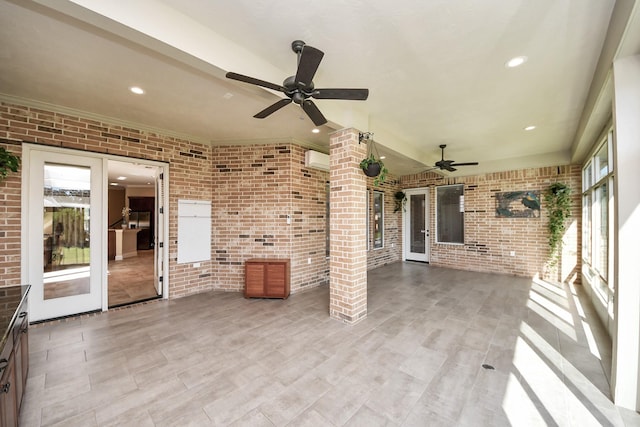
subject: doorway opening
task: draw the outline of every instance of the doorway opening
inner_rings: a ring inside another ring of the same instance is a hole
[[[168,226],[167,217],[163,212],[168,199],[164,187],[168,174],[167,165],[159,162],[121,158],[103,154],[24,143],[23,156],[22,245],[22,282],[30,284],[32,288],[29,294],[30,318],[35,322],[101,310],[154,298],[167,298],[168,282],[164,279],[169,259],[163,244]],[[107,190],[121,186],[116,194]]]
[[[158,210],[162,202],[158,197],[162,183],[162,171],[160,167],[123,161],[108,160],[108,220],[109,226],[107,278],[108,286],[108,307],[111,308],[162,297],[161,277],[158,266],[159,254],[156,238]]]

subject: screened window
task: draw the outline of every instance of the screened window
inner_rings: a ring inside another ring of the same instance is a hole
[[[593,262],[593,266],[600,274],[603,278],[607,278],[608,244],[608,197],[607,184],[606,182],[596,187],[595,191],[596,203],[598,213],[598,217],[595,222],[594,233],[595,252],[592,258]]]
[[[583,191],[588,189],[589,188],[590,188],[593,182],[593,166],[591,161],[589,161],[583,170]]]
[[[325,253],[326,257],[330,257],[330,184],[328,181],[325,186],[326,198],[325,213],[326,217],[325,222],[325,236],[326,244],[325,242],[326,248]]]
[[[374,226],[374,236],[373,245],[374,249],[383,248],[384,244],[384,208],[383,210],[384,202],[384,194],[381,192],[374,192],[374,208],[373,212]]]
[[[366,194],[366,240],[367,250],[368,252],[371,248],[370,239],[370,199],[371,199],[370,195],[370,191],[367,191]]]
[[[608,165],[608,145],[606,142],[598,151],[595,157],[595,161],[597,173],[596,179],[598,180],[606,176],[609,170]]]
[[[603,288],[607,285],[612,286],[609,282],[610,268],[609,269],[610,258],[609,249],[611,217],[610,208],[612,204],[613,174],[609,153],[612,142],[613,135],[611,130],[607,136],[589,160],[583,170],[583,218],[582,255],[583,261],[587,268],[586,274],[590,277],[599,277],[598,286]]]
[[[442,243],[451,243],[464,244],[464,184],[457,185],[441,186],[436,188],[436,198],[437,238],[437,242]]]
[[[591,249],[592,245],[591,240],[591,231],[592,227],[591,214],[591,194],[589,193],[584,195],[583,196],[583,223],[582,230],[583,234],[582,239],[582,255],[584,260],[591,260]]]

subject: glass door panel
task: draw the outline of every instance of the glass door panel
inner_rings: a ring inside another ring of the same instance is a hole
[[[91,197],[90,184],[90,168],[44,163],[43,226],[44,258],[43,269],[44,300],[90,293],[90,201]]]
[[[428,197],[428,189],[410,189],[405,191],[408,208],[404,213],[404,248],[405,260],[428,262],[429,258]]]
[[[425,194],[420,194],[409,196],[410,218],[410,245],[411,249],[410,252],[420,254],[425,254],[426,247],[425,234],[426,236],[425,221]]]
[[[26,203],[26,218],[24,232],[27,243],[25,247],[25,282],[31,284],[30,301],[30,317],[32,321],[42,320],[102,309],[102,285],[107,272],[102,257],[105,227],[102,214],[104,182],[102,160],[94,157],[86,157],[71,151],[42,148],[24,144],[23,159],[28,175]]]

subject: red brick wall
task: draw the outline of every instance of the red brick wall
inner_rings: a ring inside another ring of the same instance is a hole
[[[328,190],[329,172],[305,167],[304,163],[306,149],[296,145],[292,145],[291,163],[292,225],[292,277],[296,277],[295,290],[307,288],[328,283],[329,279],[329,262],[327,256],[327,248],[325,244],[328,219],[326,214]]]
[[[326,186],[329,173],[304,167],[304,148],[286,141],[281,144],[253,146],[213,146],[142,130],[23,106],[0,103],[0,146],[20,155],[22,141],[129,157],[167,162],[170,166],[169,239],[170,294],[173,298],[212,289],[239,290],[243,288],[243,262],[248,258],[274,256],[291,258],[292,293],[327,282],[329,265],[325,256]],[[391,176],[380,187],[373,187],[371,178],[367,180],[367,188],[385,191],[385,249],[368,251],[367,265],[369,269],[402,259],[402,212],[394,213],[394,193],[400,189],[458,183],[465,183],[465,246],[435,244],[435,189],[430,193],[431,246],[431,264],[440,266],[530,276],[540,273],[555,279],[572,278],[580,257],[580,166],[564,166],[506,172],[447,180],[432,173],[398,178]],[[574,189],[574,225],[565,239],[567,244],[561,269],[550,270],[547,265],[546,213],[543,206],[540,219],[495,218],[495,192],[541,189],[556,181],[566,182]],[[189,264],[177,264],[177,199],[212,200],[212,260],[196,268]],[[20,284],[20,241],[21,178],[19,172],[0,183],[0,286]],[[291,214],[291,224],[286,223],[286,216]]]
[[[369,249],[367,253],[367,264],[369,270],[375,268],[394,262],[400,261],[402,257],[402,211],[395,212],[395,201],[394,194],[401,189],[399,182],[395,176],[391,175],[387,175],[386,180],[377,186],[372,185],[374,178],[367,178],[367,190],[369,193],[369,203],[368,207],[369,213]],[[373,191],[384,193],[384,243],[383,248],[377,249],[373,248],[374,227],[373,196]]]
[[[21,142],[26,142],[166,162],[170,165],[169,210],[169,280],[171,297],[178,297],[213,289],[242,291],[244,284],[243,260],[258,257],[291,257],[291,276],[292,294],[306,287],[325,283],[328,279],[328,263],[325,256],[325,223],[326,183],[329,173],[304,167],[304,148],[289,143],[259,146],[212,146],[150,132],[28,107],[1,103],[0,108],[0,145],[21,156]],[[195,268],[190,264],[177,264],[177,205],[179,199],[212,200],[212,259]],[[18,172],[0,184],[0,286],[20,284],[20,225],[21,179]],[[286,223],[286,215],[291,215],[291,224]]]
[[[175,297],[194,293],[213,288],[211,280],[207,275],[211,268],[211,262],[203,262],[199,269],[190,268],[187,264],[176,265],[177,247],[177,199],[210,199],[212,190],[211,173],[211,146],[150,132],[30,107],[0,103],[0,140],[5,146],[9,145],[16,153],[21,154],[21,142],[28,142],[51,146],[166,162],[170,164],[169,213],[169,266],[170,294]],[[1,230],[8,234],[13,244],[8,247],[4,240],[0,244],[0,257],[11,260],[20,260],[20,194],[21,180],[19,174],[13,174],[9,180],[0,184],[3,197],[10,197],[5,208],[12,212],[11,223]],[[0,269],[0,285],[20,284],[20,274],[13,270],[7,275]]]
[[[0,183],[0,287],[20,284],[21,271],[20,262],[21,234],[20,228],[21,206],[21,188],[20,169],[17,173],[9,172],[8,177]],[[21,151],[20,145],[8,143],[0,140],[0,146],[14,154],[20,155]],[[0,118],[0,128],[3,128],[2,122]]]
[[[279,257],[291,259],[291,292],[295,293],[306,287],[327,283],[328,277],[328,263],[325,256],[326,190],[327,172],[304,167],[304,148],[291,144],[281,145],[221,146],[213,148],[213,247],[215,286],[222,289],[242,290],[244,286],[244,261],[249,258]],[[289,215],[291,223],[286,223]]]
[[[537,275],[553,280],[576,280],[579,269],[581,225],[580,193],[581,185],[581,167],[577,165],[518,170],[458,178],[445,178],[432,173],[405,176],[401,178],[402,188],[430,187],[430,221],[432,233],[430,239],[430,261],[432,265],[476,271],[501,273],[532,277]],[[544,190],[553,182],[563,182],[571,187],[573,196],[571,225],[565,236],[565,245],[562,262],[556,267],[550,267],[547,226],[548,218],[543,199]],[[436,243],[436,193],[435,186],[464,183],[465,207],[465,245],[442,244]],[[495,213],[496,203],[495,194],[502,191],[540,190],[542,202],[540,218],[498,218]]]

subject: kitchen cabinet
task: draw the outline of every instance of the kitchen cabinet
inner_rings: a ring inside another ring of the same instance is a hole
[[[0,427],[17,427],[20,408],[25,389],[29,365],[28,332],[28,314],[27,297],[29,286],[12,286],[0,288],[0,327],[3,334],[0,343]]]
[[[257,259],[250,259],[245,262],[245,298],[255,297],[268,298],[287,298],[290,293],[290,259],[262,258]]]

